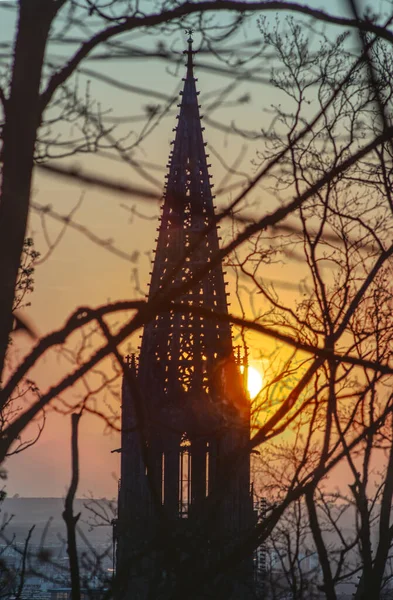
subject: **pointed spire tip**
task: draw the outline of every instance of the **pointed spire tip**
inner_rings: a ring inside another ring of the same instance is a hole
[[[192,35],[194,32],[194,30],[190,28],[185,30],[186,35],[188,35],[187,41],[188,45],[188,49],[183,52],[187,57],[187,64],[186,62],[187,70],[187,77],[193,76],[193,54],[197,53],[193,50],[192,43],[193,45],[193,39]]]

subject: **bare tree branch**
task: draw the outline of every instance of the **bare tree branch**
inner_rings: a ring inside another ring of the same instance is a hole
[[[73,510],[73,505],[79,480],[79,465],[78,442],[78,429],[79,421],[81,417],[81,413],[77,414],[73,413],[71,417],[72,430],[71,435],[72,470],[71,481],[65,500],[65,506],[63,516],[66,525],[67,533],[67,551],[69,558],[71,585],[71,596],[72,600],[81,600],[80,577],[78,555],[76,537],[76,526],[81,514],[74,515]]]

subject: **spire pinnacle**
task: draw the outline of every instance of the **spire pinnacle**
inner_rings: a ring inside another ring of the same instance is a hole
[[[192,49],[193,39],[192,35],[194,31],[191,27],[190,29],[185,30],[186,35],[188,35],[187,44],[188,42],[188,49],[183,52],[183,54],[187,55],[187,77],[192,76],[193,76],[193,56],[196,52]]]

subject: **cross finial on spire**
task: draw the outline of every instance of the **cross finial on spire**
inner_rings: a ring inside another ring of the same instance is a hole
[[[192,44],[193,40],[192,35],[194,32],[195,31],[191,28],[185,30],[185,33],[189,36],[187,41]]]

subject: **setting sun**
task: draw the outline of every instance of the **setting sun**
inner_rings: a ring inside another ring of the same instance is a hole
[[[247,390],[251,399],[254,399],[258,394],[262,388],[263,383],[263,379],[261,373],[254,367],[250,366],[248,367],[247,384]],[[241,372],[243,372],[245,368],[241,367]]]

